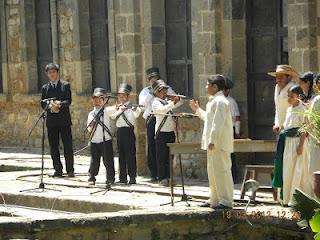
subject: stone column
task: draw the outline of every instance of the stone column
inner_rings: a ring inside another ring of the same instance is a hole
[[[141,20],[141,12],[142,8],[140,0],[113,0],[113,10],[112,12],[114,20],[114,25],[110,27],[109,31],[111,31],[109,36],[113,35],[115,39],[114,44],[115,49],[111,48],[110,54],[110,59],[116,62],[115,68],[110,72],[116,76],[111,76],[113,88],[112,89],[116,90],[121,82],[125,82],[133,86],[132,99],[133,102],[137,102],[139,93],[143,86],[144,81],[144,77],[142,65],[142,42],[141,37],[142,33]],[[145,146],[145,132],[144,121],[140,118],[138,122],[136,130],[137,148],[137,166],[139,175],[147,174],[147,170]],[[111,42],[111,47],[113,47],[113,38]]]
[[[38,93],[37,54],[35,22],[35,9],[34,0],[25,0],[21,1],[17,0],[10,0],[6,1],[7,5],[6,10],[6,16],[5,20],[7,25],[7,32],[6,36],[7,44],[8,68],[7,78],[10,79],[9,84],[6,91],[13,94],[18,93],[22,93],[26,94],[31,93]]]
[[[222,13],[221,15],[222,6],[221,1],[213,0],[200,0],[198,1],[192,1],[192,48],[194,80],[194,95],[200,97],[205,103],[206,97],[205,88],[206,80],[210,74],[222,73],[222,66],[223,62],[222,55],[222,39]]]
[[[0,47],[1,45],[0,57],[1,61],[0,59],[2,74],[2,82],[3,94],[7,94],[8,92],[8,73],[7,68],[8,70],[7,53],[7,41],[6,37],[7,33],[6,18],[6,6],[5,1],[0,1]]]
[[[309,71],[316,71],[319,69],[318,56],[319,55],[317,47],[318,47],[317,40],[317,15],[320,15],[317,11],[317,5],[319,5],[319,1],[315,0],[288,0],[288,25],[289,63],[294,66],[296,70],[300,72]]]
[[[245,8],[245,0],[225,0],[223,8],[223,43],[222,41],[223,60],[222,73],[234,82],[235,86],[232,92],[232,95],[239,105],[241,117],[241,130],[244,136],[248,136],[248,120],[247,83],[247,75],[246,70],[247,66],[246,45],[246,31]]]

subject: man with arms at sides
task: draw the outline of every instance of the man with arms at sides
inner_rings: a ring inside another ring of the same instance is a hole
[[[70,84],[66,81],[59,80],[59,65],[55,63],[49,63],[45,68],[49,81],[49,82],[42,86],[42,100],[50,98],[55,99],[50,101],[48,110],[47,111],[47,119],[46,121],[48,137],[50,148],[51,157],[53,161],[53,166],[55,170],[53,177],[62,177],[63,167],[60,160],[59,141],[60,135],[62,140],[64,148],[64,155],[68,177],[74,177],[74,160],[72,140],[71,125],[72,125],[69,107],[72,101],[71,95]],[[46,101],[42,101],[41,105],[44,110],[47,105]]]
[[[289,88],[293,86],[294,84],[293,80],[297,79],[299,75],[294,69],[292,66],[288,65],[278,65],[276,71],[274,72],[269,72],[268,74],[276,78],[276,82],[274,98],[275,106],[275,117],[273,129],[274,133],[279,134],[281,130],[285,121],[286,115],[287,110],[289,106],[288,99],[288,92]]]
[[[211,207],[215,209],[231,209],[233,201],[233,182],[231,170],[231,154],[233,151],[233,128],[230,105],[223,93],[225,86],[225,76],[217,74],[211,76],[208,78],[206,88],[209,99],[205,110],[200,108],[198,101],[192,100],[190,102],[191,109],[197,113],[204,122],[204,126],[201,146],[203,150],[207,150],[207,167],[210,192],[210,199],[201,206],[204,207]]]

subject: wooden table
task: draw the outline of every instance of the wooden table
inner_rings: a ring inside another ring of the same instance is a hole
[[[276,152],[277,140],[261,140],[241,139],[234,139],[234,153],[245,153],[272,152]],[[198,143],[167,143],[170,150],[170,175],[171,205],[174,206],[174,187],[173,189],[174,184],[173,179],[174,175],[173,168],[173,157],[182,154],[204,154],[207,152],[201,149],[201,145]]]

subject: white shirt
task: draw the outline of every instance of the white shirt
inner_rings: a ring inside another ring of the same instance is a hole
[[[110,115],[111,115],[116,111],[114,106],[110,106],[112,107],[105,107],[104,112],[104,118],[100,118],[103,123],[104,123],[106,127],[108,127],[111,132],[110,125]],[[101,125],[99,123],[98,125],[91,141],[93,143],[101,143],[104,141],[103,134],[103,129]],[[99,111],[101,109],[93,108],[95,109],[91,111],[88,116],[87,125],[87,127]],[[105,141],[111,140],[111,136],[109,135],[107,131],[104,131],[105,139]],[[88,129],[90,133],[92,130],[92,128],[90,127]]]
[[[129,122],[135,127],[136,125],[136,119],[140,116],[141,110],[142,109],[138,108],[134,111],[131,109],[126,109],[124,112],[124,114]],[[119,116],[123,111],[120,109],[111,115],[111,119],[117,119],[116,123],[116,127],[118,128],[125,127],[130,127],[124,119],[123,116]],[[129,101],[124,104],[126,105],[130,105],[130,103]],[[118,116],[118,120],[117,118]]]
[[[143,118],[146,119],[150,116],[152,109],[152,104],[154,99],[155,99],[154,95],[150,94],[150,91],[151,87],[149,86],[150,87],[146,87],[140,92],[139,97],[139,105],[143,105],[144,107],[144,109]],[[168,93],[169,95],[173,95],[176,94],[172,89],[170,86],[168,89]]]
[[[288,92],[289,88],[293,86],[294,84],[291,80],[280,92],[280,90],[277,84],[275,87],[274,101],[275,103],[275,116],[274,125],[280,127],[282,127],[286,118],[286,116],[287,108],[289,107],[288,98]]]
[[[233,127],[235,127],[236,123],[236,117],[240,117],[240,112],[238,106],[238,105],[234,98],[229,95],[229,96],[226,97],[230,104],[231,115],[232,117]]]
[[[174,104],[174,102],[169,100],[169,101],[164,100],[157,97],[153,100],[152,107],[152,111],[155,115],[156,119],[155,133],[156,133],[161,123],[165,116],[160,114],[166,114],[170,111],[182,105],[184,101],[180,100],[178,103]],[[171,132],[175,130],[175,123],[172,116],[168,116],[166,121],[162,128],[161,128],[160,132]],[[159,114],[161,115],[156,115]]]
[[[214,144],[214,147],[230,153],[234,151],[233,133],[233,129],[230,105],[228,101],[221,90],[213,96],[209,97],[209,100],[206,106],[206,111],[200,108],[196,112],[204,122],[204,126],[202,138],[201,146],[203,150],[207,150],[209,144]]]
[[[306,111],[306,107],[301,103],[299,103],[299,105],[295,107],[289,106],[287,110],[286,117],[285,121],[283,125],[284,129],[287,130],[293,128],[297,128],[301,127],[303,123],[304,123],[306,118],[305,115],[301,114],[304,113]]]

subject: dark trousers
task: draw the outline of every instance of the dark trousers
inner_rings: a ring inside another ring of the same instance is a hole
[[[120,181],[125,182],[127,181],[127,173],[132,181],[136,178],[136,138],[134,133],[134,129],[129,127],[121,127],[123,128],[118,128],[117,133],[117,142],[119,154],[119,167],[120,171],[119,178]]]
[[[56,172],[58,173],[62,173],[63,167],[60,159],[59,142],[60,135],[62,140],[64,149],[64,155],[66,166],[67,173],[73,173],[74,171],[74,159],[73,152],[72,137],[71,126],[57,126],[53,127],[48,127],[47,129],[49,145],[50,145],[50,149],[51,157],[53,161],[53,166]]]
[[[155,117],[151,117],[150,121],[147,121],[147,133],[148,151],[147,157],[148,161],[148,167],[150,171],[151,177],[154,178],[158,177],[158,173],[156,156],[156,152],[155,135],[155,129],[156,119]]]
[[[100,166],[100,162],[101,156],[103,159],[103,163],[106,168],[107,175],[106,178],[108,182],[114,182],[115,178],[114,161],[114,156],[113,151],[112,142],[113,141],[109,140],[108,141],[100,143],[91,143],[90,149],[91,155],[90,170],[89,168],[90,178],[96,179],[95,178],[98,174]]]
[[[173,132],[159,132],[158,136],[156,138],[156,157],[158,169],[158,176],[159,180],[162,180],[170,177],[169,154],[169,148],[166,143],[174,143],[175,141],[175,133]]]
[[[231,154],[232,165],[231,172],[232,170],[233,182],[236,183],[237,183],[237,176],[238,178],[237,169],[238,171],[237,167],[237,164],[236,157],[234,153]],[[235,129],[236,128],[233,128],[234,132],[234,139],[236,138]]]

